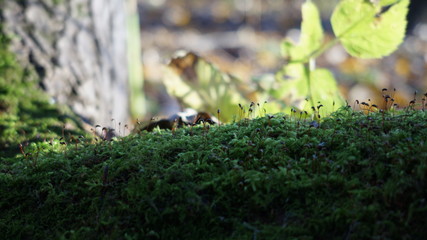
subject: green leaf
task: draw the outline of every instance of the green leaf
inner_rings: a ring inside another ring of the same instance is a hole
[[[284,67],[283,71],[279,72],[277,76],[279,82],[281,82],[280,87],[272,93],[275,98],[281,99],[290,105],[299,109],[309,111],[313,105],[317,106],[319,104],[323,105],[322,111],[329,114],[345,104],[339,92],[336,81],[333,76],[333,75],[329,70],[320,68],[309,72],[308,66],[304,66],[303,64],[289,64]]]
[[[313,102],[317,105],[320,101],[320,104],[324,105],[324,109],[328,114],[338,109],[339,107],[344,106],[345,103],[340,94],[338,88],[337,83],[332,73],[327,69],[319,68],[313,71],[312,70],[310,77],[312,82],[312,86],[311,86]]]
[[[349,54],[356,57],[365,58],[380,58],[392,54],[403,41],[405,35],[406,23],[406,17],[408,10],[409,0],[402,0],[398,1],[384,0],[380,1],[379,5],[363,0],[342,0],[335,9],[331,19],[331,23],[335,34]]]
[[[295,44],[289,39],[285,39],[281,44],[281,53],[283,57],[288,58],[292,58],[292,49],[295,48]]]
[[[380,0],[379,2],[380,6],[386,6],[394,4],[400,1],[401,0]]]
[[[299,63],[291,63],[284,66],[283,70],[278,73],[277,76],[278,87],[272,91],[273,97],[284,100],[286,102],[290,105],[302,109],[304,100],[308,95],[308,87],[306,83],[308,80],[304,65]]]
[[[289,58],[293,62],[307,62],[312,54],[321,47],[323,40],[323,28],[322,30],[320,15],[318,9],[315,4],[311,1],[306,1],[302,6],[302,20],[300,41],[298,45],[294,45],[289,39],[284,40],[281,47],[283,56]]]

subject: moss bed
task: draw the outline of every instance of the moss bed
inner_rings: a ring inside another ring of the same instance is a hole
[[[367,114],[347,108],[342,108],[328,117],[318,121],[293,116],[275,115],[208,128],[201,125],[169,131],[142,132],[109,141],[96,140],[82,133],[75,119],[50,102],[37,87],[37,83],[30,71],[20,68],[6,48],[7,38],[0,37],[0,231],[2,239],[423,239],[427,234],[426,176],[427,172],[427,119],[426,112],[409,108],[403,111],[386,111]],[[63,132],[63,126],[70,123],[76,124],[75,130]]]
[[[168,131],[144,132],[109,141],[82,140],[77,144],[61,144],[57,139],[28,145],[26,152],[31,154],[25,158],[22,154],[1,160],[0,185],[0,208],[2,213],[0,228],[5,238],[66,239],[106,238],[111,239],[275,239],[356,239],[379,238],[420,239],[427,233],[426,178],[427,170],[426,115],[424,111],[406,111],[399,114],[390,112],[365,114],[344,108],[319,122],[277,115],[208,128],[201,126]]]

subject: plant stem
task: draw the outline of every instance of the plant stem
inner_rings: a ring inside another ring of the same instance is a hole
[[[318,57],[322,54],[327,50],[334,46],[335,45],[339,42],[339,38],[334,38],[334,39],[328,42],[315,51],[310,54],[309,59],[314,59]]]
[[[328,42],[322,46],[305,57],[301,59],[292,61],[292,60],[288,63],[305,63],[309,62],[313,59],[317,58],[318,57],[333,46],[339,42],[339,38],[334,38],[334,39]]]
[[[304,73],[306,76],[308,89],[309,97],[308,97],[312,106],[315,106],[312,94],[311,81],[311,72],[315,70],[314,68],[315,68],[314,64],[311,63],[316,60],[313,58],[312,57],[309,61],[309,67],[304,67]],[[312,68],[313,66],[313,70]]]

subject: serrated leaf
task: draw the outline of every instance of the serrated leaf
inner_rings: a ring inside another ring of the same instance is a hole
[[[394,2],[388,0],[381,1],[379,5],[363,0],[343,0],[337,5],[331,18],[331,23],[335,34],[341,42],[348,53],[353,56],[363,58],[380,58],[388,55],[395,51],[399,45],[403,42],[407,22],[406,17],[408,10],[409,0],[402,0],[398,1],[393,5],[381,8]]]
[[[310,55],[318,49],[319,49],[323,41],[323,28],[322,30],[320,15],[318,9],[315,4],[311,1],[306,1],[302,6],[302,15],[301,34],[299,42],[296,46],[290,40],[286,40],[283,42],[281,47],[283,55],[288,58],[293,62],[305,62],[309,60]]]

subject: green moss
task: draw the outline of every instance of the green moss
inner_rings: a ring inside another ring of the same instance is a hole
[[[8,40],[0,34],[0,231],[4,239],[263,239],[384,239],[389,238],[422,239],[427,233],[426,179],[427,171],[427,117],[424,111],[391,112],[364,114],[343,108],[319,122],[279,115],[208,128],[202,126],[168,131],[143,132],[111,141],[97,141],[79,137],[80,131],[61,134],[65,123],[79,123],[53,105],[37,87],[37,79],[29,70],[21,68],[7,48]],[[20,153],[20,142],[24,154]]]
[[[426,189],[427,159],[427,117],[424,111],[410,111],[397,114],[372,112],[369,116],[344,108],[319,123],[283,116],[268,117],[208,128],[199,127],[179,129],[174,132],[168,131],[143,132],[109,142],[64,146],[55,141],[51,145],[42,142],[27,149],[32,155],[26,159],[22,156],[15,157],[13,164],[2,163],[0,176],[2,219],[0,223],[6,238],[15,237],[85,239],[90,238],[171,239],[340,239],[393,238],[397,236],[410,239],[419,239],[427,233],[424,227],[427,223]],[[37,154],[37,163],[33,163]]]

